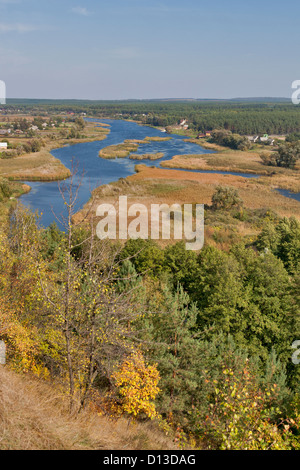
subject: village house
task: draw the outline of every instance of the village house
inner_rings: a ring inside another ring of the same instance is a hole
[[[188,129],[189,125],[188,127],[187,121],[188,120],[184,119],[180,121],[179,126],[184,129],[186,129],[184,130]]]
[[[268,134],[265,134],[259,138],[259,141],[262,142],[266,142],[270,139],[269,138]]]
[[[199,139],[200,138],[210,137],[211,135],[211,131],[206,131],[206,132],[198,134],[197,138]]]
[[[268,134],[263,134],[263,136],[260,136],[258,135],[254,137],[251,137],[248,139],[254,143],[259,143],[257,142],[264,143],[271,145],[274,145],[275,139],[270,138]]]
[[[9,129],[0,129],[0,135],[4,135],[12,133],[11,132],[11,130]]]

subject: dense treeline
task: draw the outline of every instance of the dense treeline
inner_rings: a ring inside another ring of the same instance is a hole
[[[5,112],[24,112],[38,115],[43,112],[56,113],[63,112],[86,113],[90,116],[108,118],[135,119],[149,125],[166,127],[178,124],[181,119],[187,119],[190,129],[199,132],[216,129],[225,129],[241,135],[267,134],[287,134],[300,131],[300,108],[288,102],[274,102],[229,101],[114,101],[75,101],[27,100],[21,101],[9,100]]]
[[[68,384],[71,411],[82,409],[91,399],[99,411],[117,416],[123,413],[139,417],[156,419],[165,430],[177,429],[177,437],[183,445],[188,436],[202,448],[223,449],[299,449],[299,366],[292,361],[292,343],[299,338],[300,223],[294,218],[281,218],[271,214],[263,218],[263,227],[255,241],[249,245],[242,239],[226,252],[207,245],[198,253],[186,250],[183,242],[162,249],[154,241],[130,240],[124,245],[96,239],[93,228],[72,226],[72,197],[66,191],[63,195],[67,206],[66,231],[62,233],[54,224],[45,230],[38,227],[37,216],[19,205],[12,215],[10,224],[1,228],[0,285],[1,308],[0,336],[7,343],[9,363],[19,370],[30,370],[41,376]],[[224,211],[225,207],[215,204],[206,211]]]

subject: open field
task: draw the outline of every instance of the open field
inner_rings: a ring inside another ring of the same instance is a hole
[[[230,171],[270,175],[277,174],[286,174],[291,175],[297,173],[297,167],[293,170],[277,167],[273,167],[264,165],[257,152],[233,150],[228,150],[221,153],[177,155],[170,160],[162,163],[162,166],[170,168],[201,169],[210,170]]]
[[[165,184],[165,183],[176,184],[177,189],[172,192],[171,198],[167,198],[171,203],[171,200],[180,202],[184,203],[193,202],[198,203],[211,204],[211,198],[213,193],[218,185],[228,186],[232,186],[238,189],[240,195],[243,200],[246,208],[257,209],[267,208],[272,209],[282,216],[290,216],[294,215],[300,219],[300,206],[299,202],[282,196],[274,191],[275,188],[265,184],[263,179],[249,179],[234,175],[206,174],[195,173],[180,171],[172,171],[156,168],[151,168],[144,165],[139,165],[139,171],[134,175],[127,178],[130,182],[144,182],[157,187],[158,182]],[[164,187],[158,194],[161,199],[165,191]]]
[[[274,193],[275,186],[265,185],[266,178],[250,179],[239,176],[203,173],[196,173],[155,168],[151,168],[144,165],[138,165],[138,173],[127,178],[131,182],[142,182],[148,183],[152,181],[156,183],[163,180],[170,182],[176,182],[179,190],[172,193],[172,199],[175,200],[177,196],[183,202],[195,202],[209,204],[211,203],[211,197],[215,189],[219,185],[236,187],[246,207],[253,209],[270,208],[282,215],[288,216],[293,215],[300,217],[300,205],[298,201],[286,198],[275,192]]]

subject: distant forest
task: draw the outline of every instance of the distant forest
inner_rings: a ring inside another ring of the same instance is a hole
[[[208,100],[174,101],[164,100],[101,101],[67,100],[16,100],[10,99],[5,108],[9,112],[23,112],[38,115],[45,112],[56,113],[72,112],[77,113],[85,113],[89,116],[102,118],[129,119],[140,121],[146,125],[164,127],[176,125],[184,118],[188,121],[189,129],[199,132],[223,128],[242,135],[264,134],[264,133],[281,135],[300,131],[300,107],[286,100],[277,100],[271,101],[267,99],[259,101],[243,100],[228,101],[224,100]]]

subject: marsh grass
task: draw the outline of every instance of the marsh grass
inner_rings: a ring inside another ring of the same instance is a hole
[[[170,160],[161,163],[162,166],[170,168],[197,169],[207,169],[223,171],[230,171],[248,173],[270,174],[274,173],[274,168],[264,166],[258,154],[249,151],[238,151],[228,150],[221,153],[200,154],[182,155],[176,155]]]
[[[173,137],[145,137],[145,140],[135,139],[127,139],[122,143],[105,147],[99,151],[99,157],[108,159],[121,158],[125,158],[129,156],[132,152],[136,152],[141,144],[146,144],[150,142],[161,142],[170,140]],[[138,154],[137,159],[141,159]],[[154,158],[147,157],[147,158],[154,159]],[[152,156],[153,154],[147,154]],[[133,155],[132,158],[136,158]],[[161,156],[156,158],[162,158]]]
[[[171,136],[167,137],[163,137],[155,136],[151,137],[147,136],[148,137],[145,137],[144,141],[149,142],[162,142],[171,140],[172,138]]]
[[[165,168],[180,169],[205,170],[235,172],[261,175],[257,183],[268,186],[272,189],[279,188],[290,190],[296,192],[300,192],[300,161],[294,169],[266,166],[260,158],[260,154],[255,151],[245,151],[225,150],[219,153],[184,155],[176,155],[170,160],[161,162],[161,166]]]
[[[53,181],[68,178],[70,175],[70,171],[57,159],[51,155],[47,149],[42,149],[40,152],[32,153],[7,160],[0,160],[0,174],[7,178],[11,178],[15,180],[23,180],[34,181],[38,180],[45,181]]]
[[[128,205],[139,203],[145,204],[150,215],[152,204],[194,204],[204,204],[207,209],[212,205],[212,197],[218,186],[229,186],[237,189],[244,205],[243,210],[221,211],[205,210],[205,244],[215,246],[228,251],[232,245],[243,240],[252,244],[261,229],[265,214],[272,212],[281,216],[294,216],[300,220],[300,206],[298,201],[282,196],[273,189],[269,183],[265,183],[262,179],[249,179],[234,175],[204,174],[172,170],[165,170],[158,168],[152,168],[143,164],[138,164],[139,172],[126,178],[122,178],[118,181],[96,188],[93,192],[93,202],[89,201],[75,217],[76,223],[83,219],[88,213],[95,214],[98,205],[104,203],[114,204],[118,211],[118,199],[120,195],[128,197]],[[171,234],[171,240],[165,240],[160,239],[156,242],[162,247],[175,243]],[[151,219],[148,224],[151,230]]]
[[[124,158],[129,156],[131,152],[135,152],[138,150],[139,144],[135,143],[131,143],[127,142],[129,143],[125,143],[114,145],[109,146],[104,148],[99,151],[99,157],[107,159]]]
[[[149,153],[140,155],[136,154],[132,154],[128,157],[131,159],[140,160],[146,160],[144,159],[152,160],[156,160],[164,157],[165,154],[162,152],[158,152],[153,154]]]

